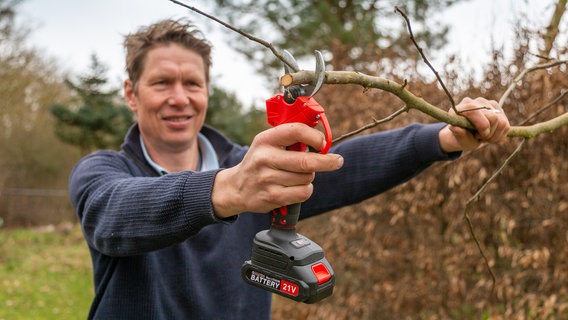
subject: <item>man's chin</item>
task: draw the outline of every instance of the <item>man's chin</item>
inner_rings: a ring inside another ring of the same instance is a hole
[[[197,136],[189,133],[181,136],[178,135],[173,137],[170,136],[163,141],[172,149],[183,151],[184,150],[190,148],[195,144]]]

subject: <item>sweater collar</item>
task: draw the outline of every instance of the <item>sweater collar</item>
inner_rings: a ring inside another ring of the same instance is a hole
[[[219,169],[219,165],[215,150],[209,141],[202,133],[198,133],[198,148],[199,150],[197,171],[203,171],[214,170]],[[147,151],[144,141],[141,135],[139,139],[142,151],[145,159],[152,168],[160,175],[164,175],[169,172],[164,168],[155,162],[151,158]]]
[[[153,167],[149,163],[144,156],[143,150],[140,141],[140,133],[138,123],[134,123],[130,128],[121,147],[125,153],[147,171],[157,174]],[[215,129],[207,125],[204,125],[200,132],[207,140],[210,144],[210,146],[214,152],[213,156],[217,158],[217,163],[219,167],[223,167],[223,164],[227,159],[230,153],[235,146],[232,142],[221,133]]]

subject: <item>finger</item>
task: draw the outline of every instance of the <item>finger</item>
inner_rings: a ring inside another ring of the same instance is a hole
[[[503,135],[505,135],[509,128],[508,120],[499,104],[495,101],[482,98],[477,98],[474,104],[475,104],[481,107],[475,115],[471,114],[471,121],[478,129],[478,133],[477,137],[484,142],[497,142],[502,139]],[[482,120],[478,121],[474,119],[476,115],[487,120],[486,121]],[[488,128],[484,127],[488,123]]]
[[[449,126],[450,131],[451,131],[455,138],[458,142],[462,150],[474,150],[480,145],[480,141],[475,137],[471,131],[457,126]]]
[[[486,142],[490,142],[494,135],[498,121],[497,117],[493,116],[486,116],[487,121],[489,124],[488,129],[482,132],[478,131],[478,132],[476,136],[480,141]]]
[[[334,171],[342,167],[343,163],[343,158],[337,154],[323,154],[308,152],[302,152],[286,150],[277,150],[271,158],[273,168],[298,173],[308,173]]]
[[[477,138],[484,141],[489,141],[495,135],[499,122],[504,114],[496,101],[490,100],[480,97],[473,100],[469,98],[464,98],[456,108],[460,111],[462,115],[469,119],[476,129],[477,133]]]
[[[491,118],[491,122],[492,132],[489,137],[485,138],[487,142],[495,143],[501,141],[506,137],[509,130],[510,126],[508,119],[503,113],[497,113],[495,117],[495,115]]]
[[[489,110],[494,109],[500,109],[498,103],[498,102],[481,97],[476,97],[478,98],[475,98],[471,104],[472,104],[478,107]]]
[[[502,111],[503,111],[501,107],[500,107],[498,102],[494,100],[487,100],[490,105],[495,109]]]
[[[503,115],[499,126],[497,131],[498,135],[497,142],[501,141],[506,138],[510,129],[510,123],[507,117]]]
[[[313,184],[309,184],[296,186],[284,186],[277,184],[268,185],[263,188],[256,191],[253,196],[247,203],[251,208],[253,212],[266,212],[278,207],[305,201],[313,194]]]
[[[283,148],[299,143],[305,144],[317,150],[321,150],[325,144],[325,138],[322,132],[301,123],[287,123],[267,130],[259,134],[262,142],[275,146],[278,146]]]
[[[310,198],[313,193],[313,185],[311,183],[307,185],[287,187],[282,187],[274,190],[268,198],[267,204],[271,207],[268,211],[276,208],[292,204],[297,203],[303,202]]]
[[[510,128],[510,124],[508,119],[504,111],[496,100],[487,100],[485,101],[493,108],[486,111],[490,113],[489,117],[491,124],[491,134],[487,141],[493,143],[498,142],[502,140],[506,137],[508,132]]]
[[[477,131],[477,135],[479,139],[485,139],[491,135],[491,120],[487,117],[485,113],[480,110],[476,110],[469,112],[464,112],[463,115],[470,121]]]
[[[343,157],[333,154],[321,154],[284,150],[284,147],[298,143],[303,143],[311,146],[316,149],[322,148],[325,144],[325,140],[323,134],[319,131],[304,124],[298,123],[289,123],[265,131],[258,135],[253,142],[251,149],[263,148],[260,153],[272,168],[294,172],[310,173],[317,172],[332,171],[341,168],[343,164]]]
[[[312,183],[315,177],[315,173],[312,172],[308,173],[301,173],[289,171],[281,170],[271,170],[271,172],[264,176],[265,181],[270,183],[274,183],[284,187],[303,186],[307,185]]]

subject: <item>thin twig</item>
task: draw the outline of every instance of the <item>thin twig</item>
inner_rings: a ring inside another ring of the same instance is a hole
[[[568,60],[555,60],[553,61],[536,65],[530,68],[523,70],[511,83],[499,101],[499,107],[503,108],[504,103],[514,89],[524,78],[528,73],[532,72],[537,70],[550,68],[556,66],[563,64],[568,64]]]
[[[361,132],[369,129],[386,122],[390,121],[396,117],[404,112],[406,112],[410,109],[405,105],[404,107],[398,110],[392,114],[384,118],[379,120],[375,119],[370,123],[366,125],[348,133],[344,134],[339,137],[335,138],[332,142],[332,143],[336,143],[355,135]]]
[[[411,26],[410,21],[406,14],[400,9],[396,6],[394,10],[401,14],[406,22],[410,38],[410,39],[419,52],[423,60],[432,71],[435,75],[439,83],[443,89],[447,96],[450,102],[452,109],[459,115],[459,111],[455,107],[455,102],[451,94],[445,85],[439,74],[429,61],[423,52],[423,49],[419,46],[414,37]]]
[[[246,32],[241,29],[235,27],[230,24],[219,19],[198,9],[197,8],[176,0],[169,0],[172,2],[186,8],[191,10],[216,22],[229,29],[247,38],[250,40],[258,43],[269,49],[274,55],[293,70],[296,72],[299,71],[294,65],[294,64],[290,62],[270,43],[260,38],[254,36]]]
[[[520,123],[520,125],[524,125],[554,105],[558,103],[564,99],[564,97],[568,96],[568,90],[562,90],[560,95],[546,105],[541,108],[533,113]]]
[[[484,251],[475,233],[471,219],[468,213],[470,207],[474,200],[478,200],[482,192],[484,192],[487,187],[504,169],[510,162],[521,150],[525,144],[528,139],[525,138],[517,147],[513,153],[509,156],[501,166],[481,187],[467,202],[464,211],[463,216],[466,221],[471,235],[474,240],[479,251],[484,260],[486,266],[491,276],[492,280],[492,293],[494,292],[496,283],[496,277],[490,264],[489,260]]]

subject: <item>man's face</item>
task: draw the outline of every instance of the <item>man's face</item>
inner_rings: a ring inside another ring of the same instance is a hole
[[[196,146],[198,133],[202,127],[205,119],[208,99],[208,85],[206,81],[205,65],[201,56],[194,51],[175,44],[151,48],[146,57],[143,70],[135,90],[130,80],[125,81],[125,97],[130,109],[137,114],[138,123],[147,148],[155,152],[180,152]]]

